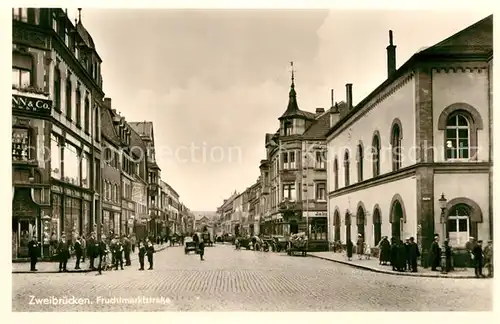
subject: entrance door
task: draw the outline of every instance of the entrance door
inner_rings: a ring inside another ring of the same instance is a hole
[[[12,228],[12,240],[13,244],[12,249],[13,249],[12,253],[13,257],[18,258],[28,257],[28,243],[36,234],[36,221],[33,219],[13,219]]]
[[[298,221],[292,220],[290,223],[290,234],[297,234],[299,230],[299,226],[297,222]]]
[[[393,206],[392,213],[393,213],[392,218],[392,229],[391,233],[393,238],[400,240],[403,238],[404,228],[404,224],[403,211],[400,202],[396,200]]]

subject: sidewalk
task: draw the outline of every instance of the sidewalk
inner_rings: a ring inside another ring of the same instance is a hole
[[[47,262],[37,262],[36,267],[39,271],[30,271],[30,262],[20,262],[12,263],[12,274],[26,273],[30,273],[34,274],[41,273],[59,273],[59,262]],[[68,260],[67,269],[68,267],[68,273],[73,273],[90,272],[91,270],[89,269],[90,265],[88,257],[85,260],[85,262],[80,262],[80,266],[81,270],[74,270],[76,260],[74,257]],[[165,243],[161,245],[155,245],[156,253],[165,249],[170,245]],[[138,254],[137,248],[135,253],[131,253],[131,260],[135,260],[138,259]],[[97,268],[98,262],[98,258],[95,265]]]
[[[469,278],[476,278],[474,274],[474,269],[470,268],[459,268],[454,271],[447,274],[442,274],[438,271],[433,271],[429,268],[418,267],[418,272],[415,273],[411,272],[401,272],[393,271],[391,265],[379,265],[379,259],[373,257],[369,260],[363,259],[360,261],[355,253],[350,261],[348,261],[344,253],[324,252],[308,252],[308,256],[352,266],[357,268],[380,273],[403,276],[423,277],[442,278],[452,278],[456,279]]]

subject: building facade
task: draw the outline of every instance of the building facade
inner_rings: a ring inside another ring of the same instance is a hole
[[[161,225],[158,221],[161,217],[162,212],[160,198],[161,200],[160,178],[161,180],[161,170],[157,164],[155,154],[154,136],[153,123],[151,122],[146,121],[142,122],[130,122],[129,124],[135,132],[139,134],[146,147],[146,152],[147,170],[148,174],[147,178],[148,184],[148,211],[149,217],[147,223],[147,232],[151,235],[155,237],[161,232]]]
[[[121,171],[122,167],[121,162],[121,151],[123,147],[121,139],[116,131],[113,119],[113,115],[110,99],[106,98],[105,103],[101,112],[102,138],[102,145],[101,160],[103,161],[102,178],[102,184],[103,192],[102,199],[101,234],[109,235],[111,233],[120,234],[120,220],[122,217],[122,196]]]
[[[264,213],[263,233],[267,234],[288,235],[304,231],[309,237],[309,250],[328,250],[328,244],[327,238],[328,228],[326,189],[326,134],[329,128],[329,113],[322,108],[317,108],[315,113],[300,110],[297,101],[293,73],[292,71],[292,81],[287,109],[279,119],[280,127],[275,134],[266,134],[265,141],[267,156],[260,164],[262,182],[267,186],[262,189]]]
[[[352,85],[347,85],[346,102],[339,110],[332,110],[330,116],[331,128],[328,134],[328,177],[329,217],[334,230],[329,235],[330,241],[355,240],[356,233],[362,234],[369,245],[376,246],[383,236],[405,239],[413,236],[423,249],[423,261],[435,233],[448,240],[454,248],[463,247],[470,236],[482,239],[492,238],[492,204],[491,183],[492,161],[492,117],[491,73],[493,53],[492,40],[492,15],[433,46],[422,50],[396,70],[396,54],[391,32],[388,48],[388,78],[356,106],[352,106]]]
[[[70,242],[78,235],[89,234],[100,226],[101,162],[100,113],[103,95],[100,68],[101,60],[90,35],[84,27],[80,16],[74,25],[61,8],[13,8],[13,144],[13,258],[25,257],[27,252],[26,244],[32,236],[37,236],[44,245],[43,253],[48,254],[48,240],[50,236],[60,237],[64,233]]]

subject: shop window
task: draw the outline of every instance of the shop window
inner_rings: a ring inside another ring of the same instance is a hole
[[[28,161],[31,159],[30,155],[31,151],[29,145],[30,141],[29,134],[29,129],[25,128],[18,128],[14,127],[12,130],[12,157],[13,161]]]

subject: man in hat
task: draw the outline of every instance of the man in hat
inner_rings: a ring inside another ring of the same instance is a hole
[[[488,272],[487,276],[489,277],[493,277],[493,249],[492,240],[488,240],[487,245],[484,249],[484,259],[485,267],[487,268]]]
[[[112,249],[114,257],[114,260],[115,270],[118,270],[118,266],[120,266],[121,270],[124,270],[123,263],[123,247],[122,243],[119,239],[118,235],[116,235],[114,239],[114,244],[112,244]]]
[[[475,273],[476,277],[479,278],[485,277],[482,273],[482,269],[484,264],[483,261],[484,261],[482,245],[482,240],[478,240],[472,251],[472,257],[474,261]]]
[[[471,236],[470,238],[469,236],[469,240],[465,245],[466,250],[468,253],[469,258],[468,256],[467,262],[469,267],[474,267],[474,262],[472,256],[472,252],[476,244],[475,238]]]
[[[63,234],[58,244],[57,251],[57,252],[59,259],[59,272],[67,272],[67,262],[70,256],[70,253],[68,244],[66,240],[66,236]]]
[[[417,244],[415,241],[414,237],[410,237],[408,247],[408,257],[410,265],[410,268],[412,272],[416,272],[418,271],[417,262],[418,257],[420,257],[420,252]]]
[[[357,244],[356,249],[356,253],[358,254],[359,260],[361,260],[364,254],[364,240],[362,234],[358,234]]]
[[[30,262],[31,268],[30,266],[30,271],[37,271],[36,266],[38,255],[40,248],[36,236],[33,236],[31,240],[28,243],[28,253],[30,257]]]

